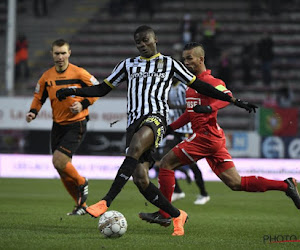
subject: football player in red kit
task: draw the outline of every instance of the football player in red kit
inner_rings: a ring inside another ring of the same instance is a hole
[[[164,156],[161,162],[159,175],[158,177],[161,192],[171,201],[175,183],[174,169],[181,166],[190,164],[199,160],[205,157],[213,172],[229,187],[235,191],[258,192],[264,192],[270,190],[277,190],[285,192],[287,196],[291,198],[298,209],[300,209],[300,198],[298,193],[296,180],[293,178],[289,178],[283,181],[270,180],[259,176],[240,176],[235,167],[233,160],[226,147],[226,141],[223,129],[217,124],[217,110],[226,107],[229,103],[205,96],[191,88],[187,88],[186,93],[186,101],[187,105],[185,113],[167,127],[169,131],[175,130],[191,121],[193,134],[188,138],[177,145]],[[211,75],[211,71],[206,69],[204,62],[204,50],[200,43],[189,43],[184,47],[183,56],[185,66],[202,81],[209,83],[219,90],[231,95],[231,91],[227,89],[225,84],[222,80],[215,78]],[[165,212],[161,210],[159,212],[151,213],[139,213],[140,218],[151,223],[157,223],[166,227],[166,220],[171,217]]]

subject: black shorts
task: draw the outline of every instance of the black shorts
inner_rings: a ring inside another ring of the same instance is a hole
[[[128,148],[132,139],[134,135],[142,126],[146,126],[150,127],[153,131],[155,139],[154,142],[153,146],[142,155],[139,160],[140,163],[145,162],[150,162],[150,164],[153,160],[152,154],[156,151],[156,149],[159,145],[165,133],[166,129],[166,122],[165,118],[160,115],[156,114],[150,114],[142,117],[128,127],[126,131],[126,149]]]
[[[159,148],[154,156],[154,157],[156,161],[160,161],[163,157],[165,155],[174,147],[190,136],[190,134],[173,132],[173,133],[164,138],[162,145]]]
[[[167,150],[166,154],[169,151],[178,144],[182,142],[184,140],[190,136],[189,134],[181,133],[174,132],[173,134],[174,136],[175,137],[170,140],[169,141],[167,136],[166,138],[166,142],[165,149]]]
[[[86,118],[85,120],[66,125],[61,125],[57,123],[53,122],[53,124],[51,134],[51,149],[53,154],[55,150],[57,150],[65,154],[71,158],[78,148],[83,140],[86,134],[87,129],[86,128],[87,122]]]

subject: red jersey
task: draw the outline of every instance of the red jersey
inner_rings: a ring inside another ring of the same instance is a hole
[[[224,132],[219,126],[217,122],[217,114],[219,109],[226,107],[230,103],[223,101],[219,100],[200,94],[195,90],[188,87],[186,91],[186,99],[187,107],[185,112],[178,120],[171,124],[172,129],[176,129],[184,125],[189,122],[191,122],[194,133],[200,133],[204,136],[207,135],[213,135],[217,137],[221,137],[224,136]],[[214,78],[211,74],[211,70],[206,70],[196,77],[199,79],[210,84],[219,90],[223,92],[232,96],[231,91],[227,89],[225,83],[220,79]],[[198,113],[194,112],[193,107],[197,105],[211,106],[212,110],[212,114],[206,114]]]
[[[187,139],[176,145],[172,150],[183,165],[191,164],[192,162],[196,162],[200,159],[205,158],[213,171],[218,176],[223,172],[230,168],[235,167],[231,156],[226,147],[226,141],[224,131],[219,126],[217,122],[217,115],[218,109],[226,107],[229,103],[205,96],[197,92],[191,88],[187,88],[186,95],[187,109],[183,115],[170,125],[174,130],[189,122],[191,122],[194,134]],[[225,83],[221,80],[213,77],[209,69],[197,76],[197,78],[210,84],[219,90],[232,96],[231,91],[226,88]],[[212,113],[208,114],[197,113],[192,110],[195,105],[211,106],[212,110]]]

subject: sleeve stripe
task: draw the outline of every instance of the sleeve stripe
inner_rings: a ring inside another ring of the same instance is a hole
[[[196,79],[196,76],[194,76],[192,80],[187,84],[188,86],[192,84]]]
[[[218,88],[218,90],[223,92],[227,90],[227,88],[226,87],[222,85],[219,85],[215,87],[217,90]]]
[[[104,79],[104,82],[113,89],[116,87],[114,86],[106,79]]]

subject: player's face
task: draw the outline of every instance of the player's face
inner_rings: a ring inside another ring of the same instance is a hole
[[[157,40],[154,33],[150,31],[144,31],[146,32],[141,32],[136,34],[134,38],[136,45],[136,46],[139,51],[141,56],[147,58],[149,58],[156,54],[157,54],[157,50],[156,46]]]
[[[55,66],[57,70],[58,71],[62,71],[66,69],[68,65],[69,61],[70,53],[71,55],[71,50],[69,50],[69,46],[68,45],[64,45],[62,46],[54,46],[52,50],[52,54]]]
[[[185,66],[194,74],[199,74],[200,72],[200,67],[202,62],[201,57],[198,56],[195,50],[195,48],[194,48],[190,50],[184,50],[182,55],[184,63]]]

